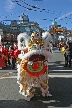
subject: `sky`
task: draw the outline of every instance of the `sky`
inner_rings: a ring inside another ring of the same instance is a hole
[[[19,16],[23,13],[24,13],[24,14],[29,16],[30,21],[34,21],[38,22],[40,27],[46,29],[51,25],[54,18],[57,18],[56,21],[57,19],[57,22],[59,25],[67,27],[67,29],[71,29],[72,27],[72,0],[0,0],[0,21],[4,22],[3,21],[4,20],[19,20],[18,17]],[[9,24],[8,23],[10,22],[6,21],[5,23]],[[37,8],[32,8],[32,6],[34,6]]]

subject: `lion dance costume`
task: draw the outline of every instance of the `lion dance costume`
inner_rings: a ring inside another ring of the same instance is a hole
[[[50,32],[44,32],[41,37],[37,32],[33,32],[30,37],[29,35],[28,37],[27,33],[23,33],[19,34],[17,38],[18,42],[18,50],[22,51],[21,52],[18,56],[17,65],[17,69],[18,73],[17,78],[17,83],[18,83],[20,88],[19,93],[23,95],[24,95],[24,99],[28,101],[30,101],[30,100],[34,95],[35,90],[35,86],[41,87],[40,88],[41,92],[42,90],[42,94],[45,98],[45,96],[51,96],[51,94],[49,92],[48,87],[49,89],[48,84],[48,58],[51,58],[52,56],[51,52],[48,50],[50,49],[49,45],[49,41],[51,41],[51,39],[52,39],[50,34],[48,33]]]

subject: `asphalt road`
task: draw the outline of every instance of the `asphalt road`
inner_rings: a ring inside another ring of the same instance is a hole
[[[0,108],[72,108],[72,70],[71,72],[72,68],[72,67],[70,68],[66,68],[62,67],[64,66],[64,58],[62,54],[62,53],[57,50],[54,50],[53,58],[50,60],[49,61],[49,90],[52,95],[52,97],[42,97],[41,94],[41,90],[40,92],[39,88],[36,88],[35,96],[32,98],[30,102],[25,101],[23,96],[18,93],[19,91],[19,87],[17,83],[16,76],[16,70],[10,70],[10,68],[4,70],[0,70],[0,76],[3,76],[1,77],[0,78]],[[61,70],[63,71],[60,71]]]

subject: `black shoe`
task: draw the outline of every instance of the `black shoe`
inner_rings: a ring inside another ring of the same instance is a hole
[[[71,65],[68,66],[71,67]]]
[[[64,65],[64,67],[67,67],[67,65]]]
[[[12,69],[15,69],[15,67],[12,67]]]

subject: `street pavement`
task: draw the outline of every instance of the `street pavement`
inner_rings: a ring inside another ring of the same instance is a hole
[[[8,69],[2,70],[0,70],[0,108],[72,108],[72,66],[71,68],[67,67],[68,68],[64,67],[64,57],[62,53],[55,48],[54,49],[53,57],[50,61],[49,59],[49,90],[52,95],[52,97],[43,97],[41,96],[41,92],[39,88],[36,88],[35,96],[32,98],[30,102],[25,101],[23,96],[19,94],[19,85],[17,83],[17,78],[16,80],[17,75],[17,71],[15,70],[11,70],[9,66]]]

